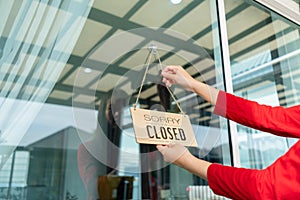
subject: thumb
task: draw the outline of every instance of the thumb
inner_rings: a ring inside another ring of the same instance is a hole
[[[162,72],[162,76],[167,79],[171,80],[175,80],[176,78],[176,74],[169,73],[165,72]]]

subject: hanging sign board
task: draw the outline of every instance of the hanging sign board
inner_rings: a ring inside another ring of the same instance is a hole
[[[137,143],[152,144],[162,144],[177,143],[181,144],[185,146],[198,146],[195,137],[190,121],[188,116],[184,114],[179,114],[163,112],[158,111],[135,108],[130,108],[133,125],[136,141]]]

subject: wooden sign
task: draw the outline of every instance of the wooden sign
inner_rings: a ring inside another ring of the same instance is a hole
[[[133,121],[133,125],[136,141],[137,143],[152,144],[162,144],[177,143],[181,144],[185,146],[198,146],[195,137],[189,118],[187,115],[171,113],[143,109],[135,108],[130,108],[131,116]]]

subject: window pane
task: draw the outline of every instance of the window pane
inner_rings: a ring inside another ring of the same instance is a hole
[[[207,187],[207,182],[173,165],[168,165],[161,158],[154,145],[136,144],[131,117],[128,109],[135,103],[145,69],[149,52],[148,47],[154,44],[157,48],[157,54],[153,56],[139,100],[139,106],[144,109],[163,110],[170,112],[179,112],[176,103],[169,93],[160,83],[160,66],[158,60],[160,59],[163,66],[172,64],[181,65],[192,75],[200,81],[204,81],[211,85],[224,89],[223,85],[222,66],[220,51],[218,23],[217,18],[215,1],[184,1],[176,6],[167,1],[153,1],[137,2],[135,6],[127,4],[119,10],[115,9],[116,3],[111,1],[102,1],[101,4],[96,2],[90,16],[93,21],[87,22],[102,28],[102,32],[111,34],[102,36],[100,44],[91,49],[86,61],[83,65],[101,71],[101,77],[90,84],[103,94],[96,97],[99,102],[99,117],[103,122],[101,126],[104,133],[110,141],[106,143],[108,149],[112,142],[119,149],[113,153],[108,152],[108,159],[116,159],[118,163],[111,163],[107,168],[103,167],[102,176],[111,173],[118,176],[134,176],[133,192],[134,198],[143,199],[167,198],[171,197],[180,198],[187,198],[186,188],[191,185],[205,186],[202,194]],[[224,163],[230,165],[230,159],[227,123],[223,118],[213,115],[211,105],[203,100],[175,85],[171,90],[185,113],[189,115],[199,146],[198,148],[190,148],[191,152],[197,156],[213,162]],[[109,126],[103,125],[107,122],[106,107],[107,99],[115,99],[114,94],[118,91],[125,92],[124,97],[129,96],[128,103],[114,109],[113,100],[111,107],[112,115],[121,113],[120,128],[114,138]],[[93,63],[103,65],[102,67],[93,67]],[[106,20],[97,16],[102,15],[108,16]],[[114,52],[108,56],[102,56],[110,51]],[[81,42],[85,41],[86,35],[83,34]],[[106,185],[101,185],[102,189]]]
[[[286,107],[299,104],[299,88],[299,80],[300,47],[299,26],[291,23],[272,12],[268,10],[264,10],[246,2],[241,0],[230,0],[225,2],[229,41],[231,67],[233,83],[234,93],[239,96],[265,104],[276,106],[280,105]],[[241,163],[243,167],[262,168],[267,166],[286,151],[295,140],[280,137],[238,125],[239,144]]]

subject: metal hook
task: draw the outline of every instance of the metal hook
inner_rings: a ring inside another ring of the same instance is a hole
[[[149,44],[148,50],[154,54],[154,55],[157,54],[157,46],[153,44],[151,44],[150,46]]]

